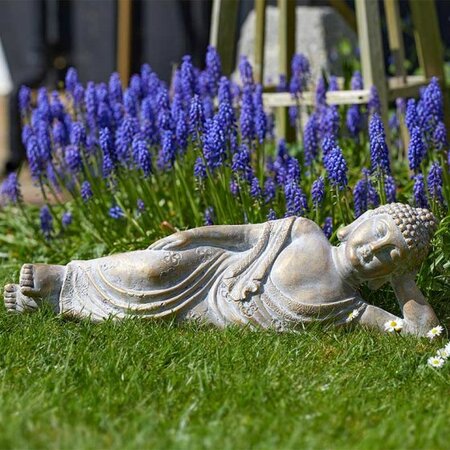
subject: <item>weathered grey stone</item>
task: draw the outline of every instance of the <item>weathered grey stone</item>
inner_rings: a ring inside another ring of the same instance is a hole
[[[256,326],[280,330],[295,329],[313,321],[342,325],[352,322],[383,329],[388,322],[390,328],[422,336],[438,322],[433,310],[414,283],[415,271],[426,256],[436,225],[435,219],[429,211],[395,203],[367,212],[337,233],[342,244],[333,248],[317,224],[305,218],[291,217],[259,224],[210,226],[179,232],[156,242],[147,249],[85,261],[73,261],[66,265],[26,264],[22,267],[19,284],[6,284],[4,292],[5,307],[12,312],[34,311],[47,302],[58,314],[99,321],[109,318],[139,317],[148,319],[173,318],[180,320],[198,320],[221,327],[233,324]],[[389,281],[392,285],[405,318],[400,319],[382,309],[364,302],[357,288],[366,281],[374,289]],[[420,238],[411,241],[412,231]]]
[[[334,75],[342,75],[342,62],[339,57],[338,46],[342,39],[347,39],[355,49],[357,45],[357,36],[349,27],[338,13],[329,7],[316,7],[298,6],[296,10],[297,29],[296,36],[296,52],[305,54],[309,59],[311,64],[312,74],[314,80],[318,77],[323,69]],[[279,78],[278,63],[279,48],[278,37],[278,8],[269,5],[266,9],[266,40],[265,51],[264,80],[266,84],[277,83]],[[238,58],[242,55],[249,57],[250,62],[254,64],[255,11],[253,10],[248,16],[242,27],[238,48]]]

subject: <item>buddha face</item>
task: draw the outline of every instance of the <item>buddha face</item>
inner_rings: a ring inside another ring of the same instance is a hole
[[[360,279],[369,281],[373,280],[386,278],[396,270],[401,262],[407,251],[407,246],[401,233],[394,221],[388,214],[383,214],[372,216],[364,214],[357,221],[341,230],[338,234],[338,238],[344,242],[345,257],[357,273]]]

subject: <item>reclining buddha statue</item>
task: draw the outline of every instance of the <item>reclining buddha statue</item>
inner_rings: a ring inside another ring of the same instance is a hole
[[[281,330],[298,328],[309,322],[317,321],[340,325],[346,324],[349,317],[354,317],[353,323],[382,329],[386,321],[399,319],[392,314],[363,300],[357,288],[366,281],[373,290],[390,281],[403,314],[403,332],[422,335],[438,323],[435,313],[416,285],[415,276],[428,251],[437,223],[431,212],[399,203],[391,203],[366,212],[352,223],[338,231],[340,245],[332,246],[318,226],[310,220],[300,217],[289,217],[260,224],[206,226],[175,233],[152,244],[149,248],[85,261],[72,261],[66,265],[24,264],[21,270],[19,284],[7,284],[4,290],[5,307],[12,312],[34,311],[46,302],[60,315],[100,321],[109,318],[139,317],[148,319],[169,318],[180,320],[198,320],[221,327],[231,324],[250,325]]]

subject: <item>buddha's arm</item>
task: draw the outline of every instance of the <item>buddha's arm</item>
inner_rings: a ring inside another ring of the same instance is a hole
[[[433,327],[439,323],[434,311],[418,288],[412,274],[406,274],[392,280],[392,285],[399,304],[402,310],[405,323],[402,331],[408,333],[419,335],[424,335]],[[398,319],[396,316],[378,307],[369,304],[359,319],[359,323],[368,326],[384,329],[384,325],[387,321]]]
[[[400,306],[402,310],[407,330],[416,334],[424,334],[439,323],[434,311],[415,283],[415,276],[412,274],[406,274],[401,276],[394,278],[391,283]]]
[[[155,250],[169,250],[185,248],[192,246],[214,246],[233,249],[244,250],[254,245],[257,241],[263,228],[264,224],[246,224],[244,225],[217,225],[201,227],[175,233],[154,243],[149,248]]]

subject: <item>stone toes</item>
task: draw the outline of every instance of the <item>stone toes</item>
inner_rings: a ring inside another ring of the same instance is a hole
[[[7,310],[8,311],[12,312],[16,311],[17,303],[17,286],[14,284],[7,284],[4,288],[4,303]]]
[[[33,288],[34,286],[34,280],[33,265],[31,264],[24,264],[21,269],[20,274],[20,286]]]

